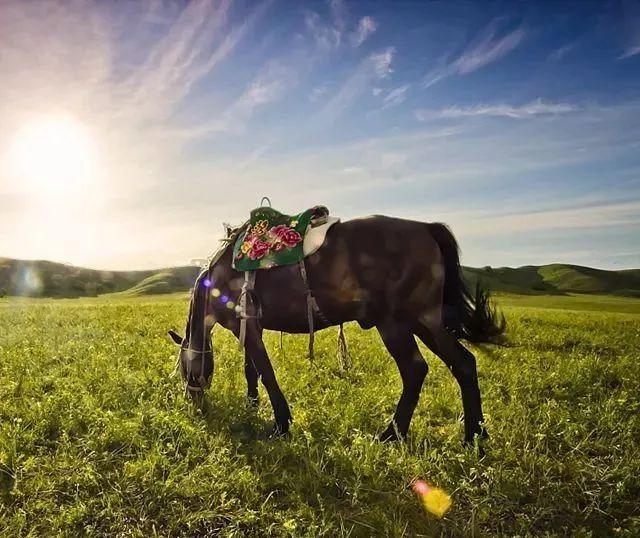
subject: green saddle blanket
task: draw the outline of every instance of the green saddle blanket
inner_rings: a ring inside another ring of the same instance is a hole
[[[269,207],[261,207],[251,211],[250,218],[244,229],[237,237],[233,249],[234,268],[239,271],[251,271],[259,269],[265,269],[285,265],[295,264],[304,258],[303,243],[305,234],[312,220],[327,216],[329,212],[325,206],[316,206],[299,214],[291,216],[283,214]]]

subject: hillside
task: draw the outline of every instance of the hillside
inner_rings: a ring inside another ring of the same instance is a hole
[[[523,294],[554,294],[577,293],[621,295],[635,297],[640,297],[640,270],[632,270],[612,271],[567,264],[551,264],[540,266],[525,266],[517,268],[504,267],[500,268],[464,268],[465,279],[473,285],[478,279],[493,291]]]
[[[179,267],[158,270],[136,271],[104,271],[73,266],[71,265],[39,260],[20,260],[0,258],[0,296],[55,297],[59,298],[70,297],[93,296],[110,293],[128,291],[133,294],[166,293],[176,291],[188,291],[200,268],[191,266]]]
[[[198,267],[186,266],[161,270],[145,278],[122,293],[133,296],[171,293],[181,291],[188,291],[191,287],[200,270]]]
[[[0,296],[67,297],[93,296],[110,293],[124,293],[128,295],[146,295],[188,291],[197,275],[200,268],[193,266],[186,266],[144,271],[102,271],[46,261],[28,261],[0,258]],[[640,297],[640,269],[612,271],[565,264],[549,264],[551,265],[495,268],[488,267],[480,268],[464,267],[463,272],[465,280],[472,286],[479,280],[492,291],[520,294],[559,294],[574,293],[603,294]]]

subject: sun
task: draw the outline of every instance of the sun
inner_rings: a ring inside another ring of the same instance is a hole
[[[88,129],[79,121],[69,116],[45,116],[25,123],[16,133],[11,153],[15,171],[28,190],[35,194],[40,193],[47,195],[58,193],[68,195],[81,190],[89,185],[96,171],[96,158],[94,144]]]

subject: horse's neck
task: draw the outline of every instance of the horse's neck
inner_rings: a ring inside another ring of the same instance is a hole
[[[210,304],[207,300],[208,288],[204,286],[203,281],[205,277],[199,276],[195,283],[190,305],[189,314],[186,332],[190,347],[197,349],[201,349],[206,342],[213,326],[214,325],[207,322],[209,312]]]

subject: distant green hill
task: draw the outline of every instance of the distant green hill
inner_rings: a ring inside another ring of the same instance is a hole
[[[38,260],[20,260],[0,258],[0,295],[38,297],[73,297],[90,296],[127,291],[132,294],[138,295],[154,293],[165,293],[189,290],[199,271],[199,267],[187,266],[156,270],[138,271],[105,271],[83,268],[70,265]]]
[[[135,296],[144,295],[171,293],[179,291],[188,291],[192,286],[200,270],[198,267],[186,266],[161,270],[145,278],[122,293]]]
[[[517,268],[493,268],[489,267],[481,268],[464,268],[465,279],[473,285],[478,280],[494,291],[527,294],[538,293],[555,294],[574,293],[607,294],[640,297],[640,270],[635,269],[631,270],[612,271],[567,264],[551,264],[540,266],[525,266]]]
[[[199,267],[187,266],[144,271],[103,271],[44,261],[28,261],[0,258],[0,296],[67,297],[93,296],[110,293],[120,293],[134,296],[189,291],[199,271]],[[552,264],[540,266],[525,266],[517,268],[480,268],[464,267],[463,272],[465,279],[472,287],[479,280],[492,291],[520,294],[556,294],[575,293],[604,294],[640,297],[640,269],[611,271],[566,264]]]

